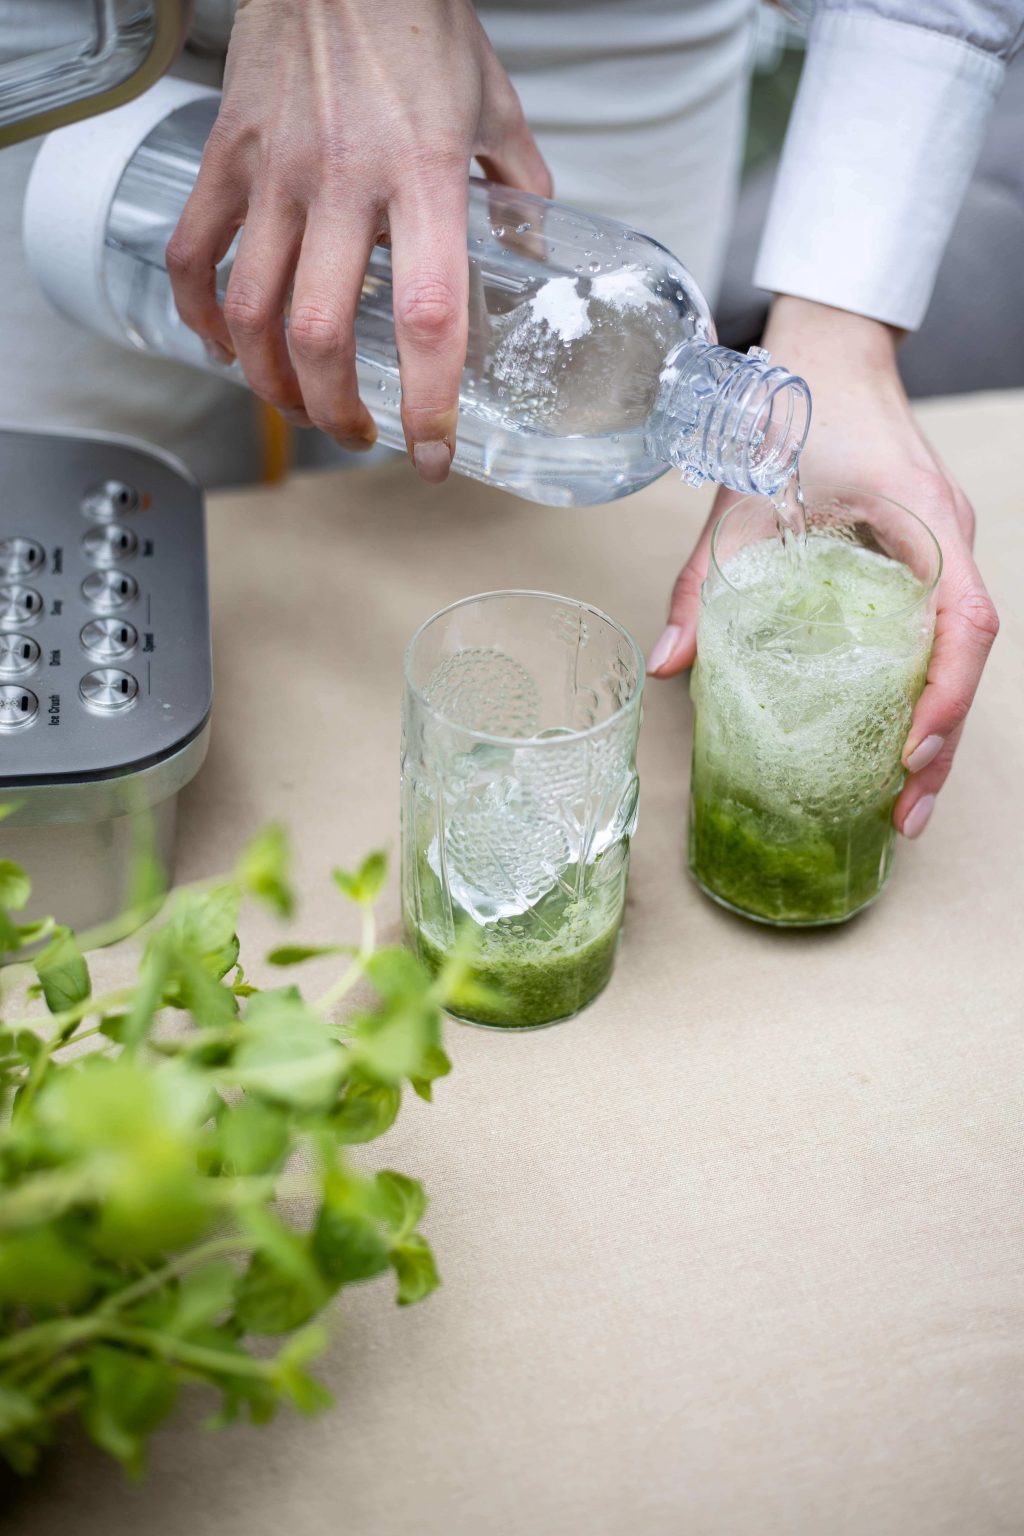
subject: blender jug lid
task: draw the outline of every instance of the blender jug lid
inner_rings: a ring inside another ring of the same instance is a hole
[[[64,315],[123,344],[126,337],[109,301],[104,278],[104,246],[111,203],[126,166],[144,140],[165,117],[191,101],[219,94],[208,86],[166,77],[139,97],[105,114],[56,130],[45,139],[34,162],[25,197],[23,217],[23,241],[28,264],[50,302]]]

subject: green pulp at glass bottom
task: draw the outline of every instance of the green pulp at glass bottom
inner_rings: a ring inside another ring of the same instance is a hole
[[[699,793],[695,788],[690,815],[690,866],[699,883],[728,905],[771,923],[805,925],[842,921],[874,899],[883,888],[889,872],[894,838],[891,816],[895,795],[843,819],[828,820],[799,814],[788,819],[714,791]]]
[[[568,949],[540,942],[511,949],[503,955],[498,945],[489,953],[486,944],[471,966],[470,981],[495,993],[494,1003],[473,1003],[472,1007],[460,1011],[460,1016],[480,1024],[509,1028],[532,1028],[569,1017],[590,1003],[607,984],[613,969],[621,920],[617,919],[612,926],[576,948]],[[406,916],[406,934],[409,944],[432,973],[437,974],[449,954]]]

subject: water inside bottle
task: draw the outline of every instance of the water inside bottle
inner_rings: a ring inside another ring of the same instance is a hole
[[[783,369],[764,398],[773,433],[764,452],[754,453],[743,403],[756,397],[720,387],[746,360],[716,345],[710,311],[688,271],[656,242],[622,225],[510,189],[472,181],[468,200],[469,332],[454,463],[457,471],[550,505],[588,505],[630,495],[662,474],[669,465],[745,489],[776,483],[770,476],[807,418],[796,389],[789,391]],[[104,279],[109,305],[127,344],[245,382],[240,367],[219,365],[177,315],[164,253],[192,188],[219,101],[211,95],[174,108],[137,147],[116,186],[104,238]],[[390,249],[378,245],[368,260],[356,322],[356,364],[360,391],[372,405],[381,443],[405,447]],[[694,345],[669,411],[665,389],[681,353]],[[217,267],[218,295],[224,297],[235,247]],[[714,433],[706,431],[716,404]]]

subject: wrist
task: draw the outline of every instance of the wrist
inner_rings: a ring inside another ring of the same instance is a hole
[[[896,373],[896,350],[903,333],[896,328],[872,318],[798,297],[781,294],[774,297],[764,335],[764,344],[777,360],[799,372],[804,360],[817,360],[825,353],[842,358],[847,363],[883,373]]]

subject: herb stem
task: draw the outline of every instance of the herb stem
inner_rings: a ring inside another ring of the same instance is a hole
[[[45,1022],[58,1032],[67,1025],[76,1023],[94,1012],[104,1014],[124,1006],[134,996],[134,988],[123,988],[97,997],[92,995],[70,1008],[52,1015],[35,1015],[11,1021],[5,1026],[10,1029],[34,1029]],[[58,1042],[50,1049],[56,1049],[71,1042],[74,1036]]]
[[[163,910],[172,896],[176,899],[186,895],[202,895],[228,883],[231,877],[223,874],[218,876],[205,877],[173,886],[173,891],[167,890],[136,902],[115,918],[77,935],[82,952],[106,947],[135,933]]]
[[[100,1315],[106,1315],[131,1306],[153,1292],[160,1289],[171,1280],[207,1262],[212,1258],[233,1253],[251,1251],[254,1243],[240,1235],[232,1235],[209,1240],[183,1253],[160,1268],[152,1271],[124,1289],[109,1295],[97,1310]]]
[[[88,1318],[41,1325],[23,1331],[0,1347],[0,1359],[13,1359],[41,1342],[50,1342],[54,1354],[93,1339],[104,1338],[201,1370],[255,1377],[266,1377],[272,1374],[272,1365],[249,1356],[192,1344],[156,1330],[116,1322],[99,1315]],[[56,1361],[51,1369],[55,1380],[69,1371],[64,1361],[57,1372]]]
[[[47,1321],[22,1330],[0,1342],[0,1364],[15,1359],[37,1347],[49,1348],[52,1353],[56,1353],[94,1336],[97,1330],[97,1323],[94,1317]]]
[[[192,1344],[152,1329],[118,1324],[102,1324],[102,1336],[202,1371],[251,1377],[266,1378],[273,1376],[273,1363],[261,1361],[247,1355]]]
[[[30,1390],[37,1398],[50,1391],[63,1381],[76,1374],[82,1367],[81,1359],[75,1356],[69,1357],[62,1354],[59,1358],[50,1360],[47,1367],[40,1376],[29,1380]],[[53,1412],[52,1408],[47,1410]]]
[[[213,1046],[234,1044],[246,1038],[245,1024],[241,1021],[235,1024],[222,1026],[205,1026],[182,1037],[150,1043],[163,1055],[172,1056],[204,1051]]]
[[[38,1090],[44,1076],[50,1064],[49,1052],[43,1048],[36,1056],[22,1090],[13,1110],[13,1122],[18,1123],[24,1119]]]
[[[79,1407],[85,1399],[86,1395],[81,1387],[75,1387],[47,1405],[47,1414],[52,1419],[57,1419],[65,1416]]]
[[[374,911],[369,903],[362,905],[362,931],[359,949],[355,957],[339,979],[319,997],[314,1005],[318,1011],[324,1012],[335,1006],[351,989],[362,975],[374,951],[376,942],[376,925]]]
[[[78,1044],[79,1042],[94,1036],[102,1032],[102,1023],[81,1031],[76,1031],[71,1035],[59,1041],[51,1049],[51,1054],[67,1045],[73,1043]]]
[[[318,1194],[321,1186],[316,1178],[300,1171],[275,1175],[247,1175],[221,1176],[211,1183],[211,1198],[230,1208],[242,1207],[259,1202],[294,1199]]]

